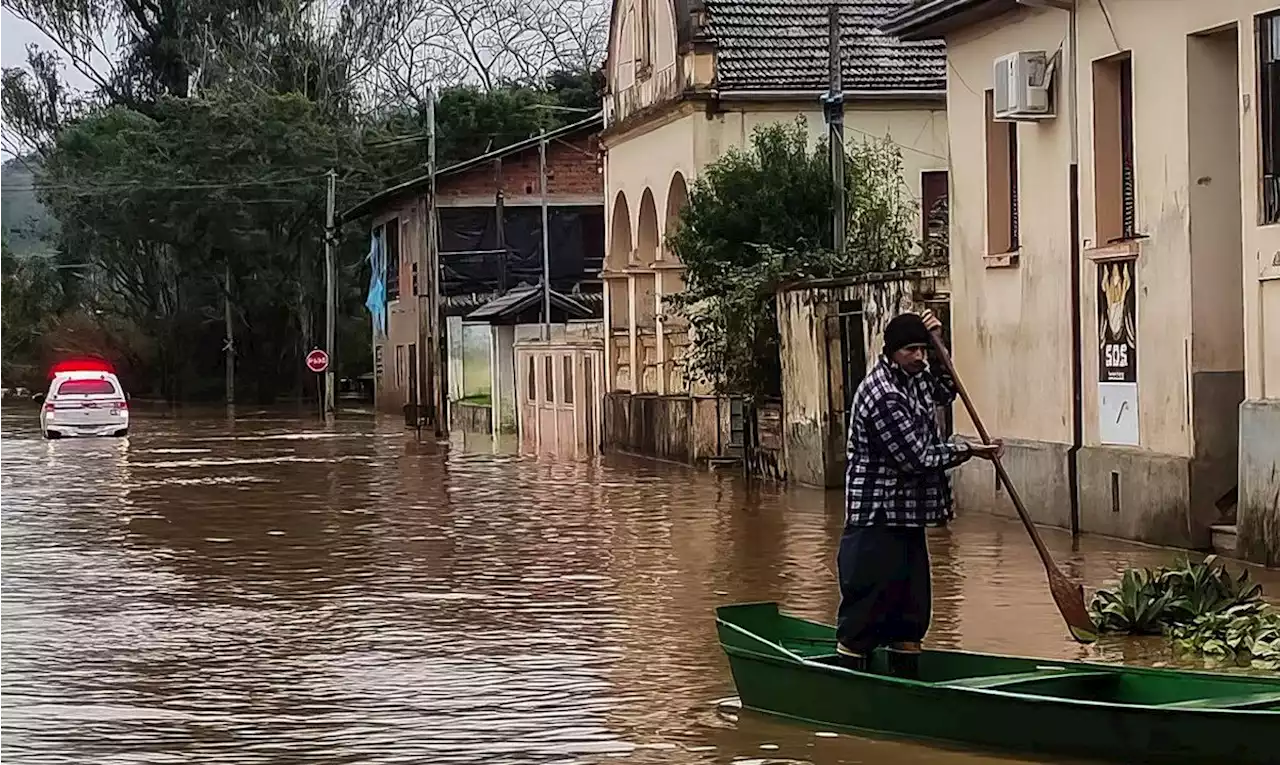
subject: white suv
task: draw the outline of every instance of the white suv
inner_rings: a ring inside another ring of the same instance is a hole
[[[40,421],[43,436],[49,439],[53,438],[83,436],[125,436],[129,429],[129,409],[126,395],[116,375],[102,371],[57,372],[51,383],[44,401]]]

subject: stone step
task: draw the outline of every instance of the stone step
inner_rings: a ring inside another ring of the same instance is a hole
[[[1215,554],[1234,555],[1237,548],[1237,526],[1233,524],[1219,524],[1211,526],[1211,545]]]

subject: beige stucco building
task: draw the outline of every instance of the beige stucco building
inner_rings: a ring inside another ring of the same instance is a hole
[[[885,31],[906,40],[946,41],[952,196],[950,224],[953,341],[957,366],[990,430],[1007,439],[1009,472],[1022,486],[1039,521],[1086,531],[1188,547],[1208,547],[1214,525],[1231,526],[1233,490],[1239,485],[1238,528],[1241,555],[1280,564],[1280,111],[1280,30],[1275,3],[1258,0],[1118,0],[1074,5],[1068,0],[928,0],[914,3],[884,25]],[[959,505],[1009,509],[986,463],[962,467],[957,483]],[[1072,215],[1072,139],[1078,156],[1078,224]],[[1019,51],[1029,53],[1007,70],[998,60]],[[956,430],[975,433],[961,410]]]
[[[605,392],[615,398],[635,395],[680,398],[672,405],[687,410],[690,396],[703,397],[710,392],[682,376],[680,362],[690,341],[684,321],[663,309],[663,297],[683,289],[682,266],[663,244],[701,170],[732,147],[746,147],[756,126],[804,117],[815,139],[826,132],[820,99],[828,83],[828,3],[802,0],[787,4],[747,0],[614,0],[610,30],[604,129],[606,221],[605,312]],[[871,0],[840,0],[846,141],[889,137],[902,148],[905,182],[927,209],[947,192],[947,131],[944,96],[944,52],[938,42],[900,42],[876,30],[885,15],[885,3]],[[692,435],[674,453],[702,456]],[[710,432],[716,429],[715,406],[707,406]],[[714,432],[704,433],[700,441],[715,444]],[[655,433],[655,438],[683,438],[678,435]]]

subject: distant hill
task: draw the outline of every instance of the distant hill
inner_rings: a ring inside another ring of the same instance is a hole
[[[0,215],[4,236],[13,253],[20,256],[50,252],[53,248],[52,240],[57,231],[57,224],[42,204],[36,198],[32,168],[38,168],[38,160],[32,156],[25,159],[15,157],[0,164]]]

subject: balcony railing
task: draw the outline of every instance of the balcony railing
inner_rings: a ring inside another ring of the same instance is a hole
[[[638,80],[628,87],[612,94],[605,102],[605,119],[606,125],[614,124],[649,106],[677,98],[683,91],[688,83],[678,62],[652,73],[649,77]]]

